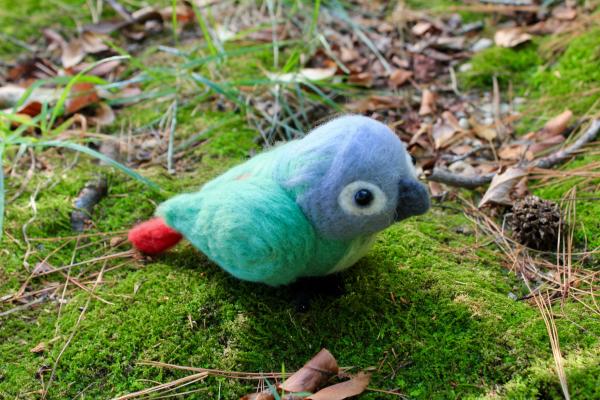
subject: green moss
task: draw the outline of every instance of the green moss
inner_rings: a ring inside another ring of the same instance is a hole
[[[470,70],[461,74],[461,82],[467,88],[481,88],[489,91],[492,87],[493,77],[496,76],[500,85],[505,89],[510,82],[520,91],[524,91],[523,85],[537,70],[541,64],[542,60],[538,54],[538,49],[536,43],[531,43],[515,48],[492,47],[474,55],[469,62],[472,66]]]
[[[15,43],[14,40],[27,42],[32,38],[37,38],[41,36],[40,31],[45,28],[52,28],[60,31],[65,28],[73,30],[76,26],[76,22],[88,22],[90,13],[86,13],[86,2],[82,0],[59,1],[49,2],[41,0],[0,0],[0,58],[6,59],[25,50]]]
[[[323,346],[330,349],[342,365],[373,369],[372,388],[399,389],[412,399],[479,398],[561,398],[545,326],[536,309],[525,302],[511,300],[509,292],[521,294],[522,284],[502,266],[502,258],[492,246],[484,246],[465,216],[442,211],[436,207],[427,215],[396,225],[381,234],[373,250],[356,266],[343,274],[344,295],[316,299],[309,313],[296,313],[292,295],[284,288],[274,289],[234,280],[186,243],[163,256],[144,262],[132,260],[105,275],[96,295],[112,304],[92,300],[72,340],[60,358],[49,394],[49,399],[111,397],[181,377],[186,373],[138,365],[143,359],[230,370],[273,371],[297,369]],[[110,194],[95,208],[93,232],[118,232],[151,215],[156,204],[169,195],[151,192],[139,183],[83,157],[75,168],[67,168],[73,155],[51,151],[44,154],[53,167],[36,175],[23,195],[6,209],[6,230],[16,241],[4,236],[0,253],[0,296],[17,291],[29,274],[22,262],[27,246],[21,233],[23,225],[34,216],[28,199],[38,185],[43,185],[36,200],[37,215],[29,222],[28,236],[35,239],[72,236],[69,220],[72,201],[86,181],[101,171],[109,176]],[[89,297],[84,291],[73,291],[59,318],[56,303],[50,301],[0,319],[0,398],[39,398],[37,392],[49,378],[48,367],[53,368]],[[244,160],[257,146],[253,140],[257,135],[236,112],[213,112],[200,107],[199,101],[180,101],[177,117],[177,142],[224,122],[228,123],[208,133],[186,152],[186,164],[172,177],[160,166],[140,170],[171,194],[191,190],[231,166]],[[569,303],[554,312],[573,398],[590,399],[597,397],[600,323],[581,303]],[[491,88],[492,66],[504,65],[499,80],[519,85],[515,90],[530,93],[545,93],[543,74],[572,67],[576,59],[589,65],[594,59],[582,55],[595,41],[582,37],[550,69],[542,70],[535,43],[520,49],[491,49],[474,62],[474,85]],[[268,51],[229,58],[219,64],[221,75],[237,79],[259,75],[271,61]],[[123,109],[112,131],[119,133],[122,120],[134,127],[152,126],[164,113],[171,102],[150,101]],[[191,398],[232,399],[255,389],[251,383],[211,378],[194,386],[206,390]],[[56,266],[70,264],[75,242],[61,241],[32,241],[31,264],[53,253],[50,262]],[[600,245],[596,203],[580,201],[577,214],[584,227],[591,248]],[[115,250],[97,237],[81,239],[75,262],[128,248],[126,243]],[[549,198],[561,197],[574,180],[541,188],[536,193]],[[30,290],[65,281],[63,276],[33,277]],[[177,81],[171,70],[145,89],[161,88]],[[100,270],[100,263],[73,268],[72,277]],[[42,341],[49,349],[37,355],[28,351]],[[595,160],[588,156],[572,162],[568,167],[580,166]],[[9,196],[17,189],[19,181],[8,178]],[[190,88],[183,88],[181,99],[194,99]],[[19,305],[0,303],[0,313]],[[381,399],[381,393],[368,393],[361,398]],[[158,65],[176,65],[177,60],[166,58]],[[139,57],[152,66],[150,58],[155,51]],[[210,66],[199,66],[195,71],[210,73]],[[577,231],[578,245],[584,242],[583,230]],[[580,89],[594,84],[586,78]],[[588,195],[586,184],[577,195]],[[578,76],[562,73],[572,82]],[[106,267],[116,266],[121,261],[113,260]]]

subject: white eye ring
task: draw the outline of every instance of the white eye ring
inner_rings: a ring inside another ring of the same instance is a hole
[[[354,216],[367,216],[381,213],[385,209],[388,199],[384,192],[376,185],[372,183],[364,181],[354,181],[344,187],[338,197],[338,203],[343,210],[347,213]],[[369,205],[365,206],[360,206],[355,203],[355,194],[362,189],[368,189],[373,195],[373,199]]]

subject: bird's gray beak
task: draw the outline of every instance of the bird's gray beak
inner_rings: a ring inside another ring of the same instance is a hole
[[[413,179],[401,179],[399,183],[399,193],[395,216],[395,221],[399,221],[412,216],[423,214],[429,209],[430,205],[429,193],[425,185]]]

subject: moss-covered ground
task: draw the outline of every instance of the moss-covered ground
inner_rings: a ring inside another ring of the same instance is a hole
[[[434,206],[428,214],[393,226],[380,235],[372,251],[353,268],[343,273],[344,293],[338,297],[318,297],[306,314],[297,312],[290,291],[241,282],[230,277],[187,244],[152,260],[109,260],[104,267],[121,266],[105,274],[93,297],[81,290],[70,290],[59,314],[58,303],[52,300],[0,318],[0,398],[37,399],[54,369],[47,399],[110,398],[181,377],[187,373],[139,365],[138,361],[151,360],[183,365],[243,371],[295,370],[322,347],[328,348],[343,366],[373,367],[372,388],[399,391],[411,399],[489,398],[524,399],[562,398],[546,328],[537,308],[527,302],[513,300],[509,293],[524,294],[522,283],[505,268],[503,256],[486,237],[482,237],[456,204]],[[125,176],[82,156],[73,167],[73,153],[52,151],[43,153],[50,167],[35,176],[23,194],[6,208],[5,230],[0,251],[0,297],[17,291],[28,275],[22,264],[28,245],[22,230],[25,223],[27,238],[48,239],[73,236],[69,220],[73,200],[85,182],[101,171],[109,177],[109,195],[95,208],[93,232],[121,232],[152,214],[156,204],[166,197]],[[598,110],[600,32],[596,29],[570,40],[552,62],[538,54],[539,41],[517,49],[491,49],[477,55],[468,76],[460,78],[471,87],[490,88],[492,73],[513,84],[516,92],[527,98],[522,131],[541,124],[567,106],[579,117]],[[254,130],[234,113],[198,114],[192,105],[179,108],[177,131],[189,136],[220,120],[231,119],[226,128],[211,134],[206,142],[190,153],[187,167],[173,175],[156,166],[141,171],[171,193],[190,190],[245,159],[256,147]],[[575,399],[600,399],[600,319],[580,303],[568,302],[554,311],[571,395]],[[83,261],[129,248],[125,243],[114,249],[97,235],[82,239],[32,240],[30,264],[51,253],[54,265]],[[578,200],[577,246],[600,247],[599,202]],[[211,377],[189,388],[203,389],[188,398],[209,399],[234,399],[254,389],[251,383]],[[15,1],[2,0],[1,31],[24,40],[28,35],[15,34],[15,25],[30,11],[35,15],[42,2],[21,1],[23,14],[13,15]],[[146,103],[123,110],[113,128],[116,132],[123,120],[141,126],[165,111],[167,105]],[[578,181],[571,180],[541,187],[536,193],[557,200]],[[32,279],[33,286],[41,287],[65,280],[64,276],[40,276]],[[99,270],[102,263],[72,268],[72,277]],[[590,155],[573,160],[566,168],[597,162],[598,158]],[[598,196],[593,182],[586,182],[578,195]],[[396,398],[379,392],[366,392],[362,399]],[[5,57],[15,56],[16,48],[0,47]],[[258,61],[251,54],[242,61],[251,67]],[[29,350],[43,342],[47,350],[35,353]],[[0,304],[0,313],[19,304]],[[591,268],[598,268],[597,258],[592,258]],[[44,27],[44,18],[34,26]],[[9,197],[17,188],[9,186]]]

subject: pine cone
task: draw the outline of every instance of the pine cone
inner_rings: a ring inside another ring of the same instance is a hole
[[[514,239],[522,244],[537,250],[555,250],[557,245],[560,230],[560,226],[562,222],[561,211],[557,204],[551,201],[543,200],[536,196],[528,196],[523,199],[516,202],[513,207],[513,211],[511,219],[511,223]]]

